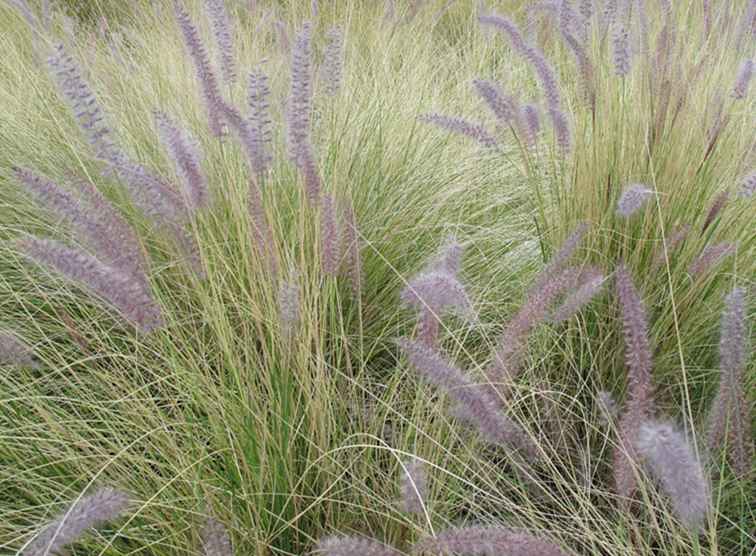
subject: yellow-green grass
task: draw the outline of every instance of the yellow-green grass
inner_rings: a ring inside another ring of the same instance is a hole
[[[89,484],[109,484],[131,492],[138,503],[128,517],[87,538],[77,554],[199,554],[198,536],[205,515],[213,515],[228,527],[238,554],[296,554],[308,551],[319,537],[336,531],[372,535],[403,548],[420,536],[460,522],[503,522],[542,531],[576,554],[634,554],[747,553],[754,512],[747,500],[754,483],[716,472],[715,511],[700,542],[675,523],[663,498],[645,483],[642,513],[629,518],[614,509],[610,464],[614,437],[599,423],[594,394],[603,387],[621,397],[625,382],[619,314],[610,288],[569,324],[538,329],[510,411],[537,437],[547,462],[534,478],[447,417],[445,400],[397,359],[394,338],[413,332],[414,317],[399,305],[398,291],[449,233],[467,244],[463,275],[482,319],[474,325],[444,320],[446,353],[474,373],[484,365],[502,326],[519,305],[535,270],[579,222],[588,220],[592,228],[577,257],[611,272],[621,259],[628,261],[649,310],[658,402],[665,414],[701,425],[717,378],[717,326],[724,293],[754,276],[752,202],[733,197],[716,222],[700,234],[709,205],[718,191],[734,189],[753,165],[752,96],[736,102],[728,97],[739,61],[750,53],[735,50],[735,32],[721,33],[701,45],[702,17],[698,3],[677,9],[681,51],[674,59],[684,77],[703,60],[702,78],[670,81],[672,105],[683,94],[686,102],[651,141],[659,106],[651,64],[638,57],[628,78],[615,77],[606,36],[592,36],[597,98],[595,113],[581,101],[574,63],[554,33],[541,28],[542,45],[557,68],[574,130],[574,153],[563,159],[547,132],[536,153],[525,154],[507,131],[498,154],[416,121],[417,115],[435,111],[494,121],[470,86],[474,77],[492,78],[529,99],[539,95],[531,70],[498,36],[480,31],[471,2],[459,2],[438,20],[435,1],[410,22],[383,26],[381,2],[321,2],[315,33],[319,51],[325,31],[334,23],[346,27],[345,84],[337,98],[316,95],[313,137],[326,190],[353,198],[363,243],[364,288],[358,301],[344,281],[321,276],[318,215],[303,199],[301,180],[285,155],[283,106],[289,83],[289,59],[270,22],[258,27],[263,10],[274,5],[292,32],[309,16],[310,2],[264,4],[256,14],[234,7],[241,75],[259,64],[272,77],[275,163],[262,187],[284,272],[298,271],[302,292],[301,324],[292,339],[282,335],[274,283],[253,249],[245,198],[249,170],[235,140],[210,137],[198,86],[167,2],[158,13],[148,7],[120,17],[116,28],[128,45],[116,57],[104,38],[82,32],[74,41],[66,38],[122,141],[139,160],[171,177],[173,168],[158,145],[151,111],[161,109],[185,122],[202,143],[215,204],[193,224],[208,271],[204,282],[193,276],[175,248],[130,206],[115,180],[101,177],[101,169],[43,67],[47,48],[65,35],[58,17],[53,38],[34,37],[7,7],[0,8],[5,63],[0,67],[0,218],[3,240],[26,232],[67,238],[55,219],[33,207],[11,177],[10,165],[27,166],[61,180],[69,170],[90,176],[128,214],[153,259],[151,282],[168,319],[165,329],[141,337],[83,291],[22,262],[9,243],[2,247],[5,264],[0,272],[0,323],[26,337],[43,363],[38,370],[3,368],[0,372],[0,550],[14,551]],[[431,463],[429,520],[402,515],[397,503],[400,462],[412,453]],[[622,185],[635,180],[653,186],[658,197],[627,223],[613,212]],[[737,241],[737,255],[695,280],[685,271],[706,243]],[[675,225],[691,223],[691,236],[661,269],[651,270],[652,259]],[[732,118],[705,163],[706,130],[713,122],[718,94]],[[211,35],[199,3],[191,2],[192,14],[210,45]],[[244,79],[225,95],[243,107]]]

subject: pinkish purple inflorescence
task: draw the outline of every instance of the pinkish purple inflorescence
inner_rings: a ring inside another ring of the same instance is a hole
[[[530,104],[522,105],[522,118],[524,122],[524,126],[525,138],[528,145],[532,146],[536,144],[540,130],[540,117],[537,106]]]
[[[361,298],[363,276],[362,275],[361,242],[357,225],[357,220],[351,200],[347,200],[341,206],[341,218],[344,224],[344,248],[345,262],[347,266],[351,288],[356,299]]]
[[[713,245],[707,245],[700,254],[691,264],[688,271],[691,276],[696,277],[706,273],[712,267],[716,265],[729,255],[734,253],[735,249],[734,245],[728,242],[721,242]]]
[[[447,361],[438,352],[422,343],[403,338],[396,342],[407,357],[409,361],[425,379],[446,392],[455,401],[454,414],[476,428],[486,441],[518,452],[532,461],[538,458],[538,449],[526,432],[518,425],[502,413],[499,401],[491,396],[490,390],[475,383],[459,369]]]
[[[690,226],[686,224],[675,228],[666,240],[666,256],[665,253],[665,247],[661,246],[657,251],[654,257],[652,268],[656,269],[665,263],[666,259],[687,237],[690,231]]]
[[[642,184],[629,184],[622,192],[617,204],[617,214],[622,217],[627,218],[631,216],[641,209],[654,193],[653,190]]]
[[[38,363],[35,360],[31,348],[14,333],[6,330],[0,330],[0,366],[11,365],[21,367],[37,367]]]
[[[61,515],[45,527],[21,552],[21,556],[41,556],[49,554],[58,554],[67,545],[77,540],[90,528],[99,526],[120,516],[126,509],[130,502],[129,496],[122,492],[106,487],[98,490],[90,495],[79,498]]]
[[[248,90],[248,102],[250,113],[247,120],[249,132],[247,150],[251,165],[254,172],[261,176],[265,174],[273,157],[269,153],[271,138],[271,121],[269,113],[269,103],[270,91],[267,75],[260,70],[250,72]]]
[[[742,99],[746,98],[754,70],[754,61],[750,59],[743,61],[738,72],[732,95],[736,99]]]
[[[292,272],[290,277],[279,286],[277,298],[280,323],[284,338],[292,338],[300,323],[301,307],[299,280],[298,273]]]
[[[464,135],[475,140],[486,148],[495,148],[498,144],[495,138],[480,124],[471,122],[460,117],[454,117],[433,113],[419,116],[419,120],[426,123],[431,123],[437,126],[456,133]]]
[[[721,324],[719,345],[720,373],[719,387],[708,415],[708,445],[711,452],[716,452],[726,443],[729,450],[728,454],[736,473],[742,477],[751,469],[753,455],[753,436],[751,432],[750,405],[747,398],[747,394],[745,370],[749,357],[748,334],[746,318],[746,293],[744,288],[735,288],[726,298]]]
[[[747,176],[742,180],[742,184],[738,194],[742,198],[751,198],[754,196],[754,192],[756,192],[756,171],[753,171]]]
[[[422,460],[417,459],[413,459],[404,464],[402,471],[402,475],[400,485],[402,508],[404,512],[419,514],[424,514],[425,503],[428,494],[427,490],[428,486],[427,484],[426,465]]]
[[[157,111],[156,116],[157,126],[162,143],[168,151],[180,177],[186,202],[192,211],[207,207],[209,200],[208,183],[202,171],[201,165],[202,157],[199,144],[186,130],[181,129],[165,114]]]
[[[211,22],[220,57],[220,63],[224,80],[229,86],[234,84],[236,80],[235,62],[233,36],[233,27],[223,0],[205,0],[205,8]]]
[[[640,428],[636,444],[636,448],[643,461],[644,465],[658,482],[669,499],[675,514],[684,526],[697,534],[704,525],[711,506],[711,490],[701,465],[685,435],[669,422],[647,421]]]
[[[217,137],[223,136],[223,101],[218,86],[217,79],[210,63],[207,51],[201,39],[198,31],[187,12],[178,1],[174,0],[175,16],[184,39],[190,57],[194,64],[208,114],[210,128],[213,135]]]
[[[401,552],[389,546],[383,544],[373,539],[353,536],[330,536],[320,540],[315,548],[315,553],[325,556],[352,556],[356,555],[365,556],[400,556]]]
[[[203,556],[233,556],[233,552],[231,540],[225,527],[220,522],[213,518],[208,518],[201,532],[202,552]]]
[[[325,49],[322,74],[325,85],[324,89],[327,96],[336,96],[341,88],[343,73],[343,61],[344,55],[343,46],[344,40],[343,31],[338,27],[334,27],[328,31],[327,36],[328,41]]]
[[[566,556],[565,552],[554,544],[524,531],[500,526],[473,526],[467,527],[452,528],[438,533],[433,537],[427,537],[417,542],[412,549],[412,554],[433,554],[447,556],[462,554],[473,556],[491,556],[500,555],[523,556]]]
[[[623,263],[616,271],[616,290],[622,312],[623,332],[628,385],[625,404],[619,422],[620,445],[615,449],[613,470],[616,493],[622,498],[623,507],[627,507],[637,487],[633,465],[638,461],[635,445],[642,422],[650,418],[654,410],[653,389],[651,378],[652,358],[648,337],[648,327],[645,309],[628,270]]]
[[[339,269],[339,263],[341,256],[340,227],[337,217],[336,206],[336,202],[332,194],[328,193],[324,193],[321,202],[321,264],[323,273],[327,276],[335,277]]]
[[[701,230],[705,231],[717,217],[726,204],[729,198],[729,192],[726,190],[719,193],[715,198],[708,212]]]
[[[513,98],[504,94],[499,85],[491,81],[476,78],[473,82],[476,91],[496,117],[499,125],[509,125],[512,121],[515,115],[515,111],[518,107],[514,106]]]
[[[128,320],[146,333],[164,325],[160,307],[140,280],[131,275],[106,265],[85,252],[71,248],[54,240],[32,238],[19,239],[18,246],[20,251],[35,262],[55,270],[70,280],[79,283],[112,305]]]
[[[579,281],[579,285],[577,289],[570,293],[558,308],[554,312],[550,318],[551,322],[558,323],[568,319],[577,313],[593,299],[602,290],[605,280],[604,275],[594,268],[589,268],[582,272]]]

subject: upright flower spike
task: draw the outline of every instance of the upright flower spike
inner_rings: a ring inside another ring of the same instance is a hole
[[[708,212],[702,227],[702,232],[706,230],[713,222],[727,203],[729,196],[729,192],[726,190],[719,193],[715,198]]]
[[[362,556],[400,556],[402,553],[395,549],[371,539],[354,536],[329,536],[320,540],[315,548],[315,553],[325,556],[352,556],[358,554]]]
[[[343,32],[340,27],[334,27],[328,31],[327,36],[328,41],[325,49],[323,71],[322,75],[325,85],[325,91],[326,95],[331,96],[337,95],[341,88],[343,73],[343,43],[344,39]]]
[[[659,483],[670,501],[674,512],[678,519],[693,533],[699,533],[704,525],[711,506],[711,490],[701,464],[685,436],[669,422],[648,421],[641,426],[636,444],[637,450],[643,461],[645,466]]]
[[[624,218],[628,218],[641,209],[653,194],[653,190],[642,184],[629,184],[622,192],[617,204],[617,214]]]
[[[451,556],[455,554],[463,554],[473,556],[491,556],[496,554],[518,556],[566,556],[565,552],[555,544],[525,532],[500,526],[478,527],[473,526],[447,529],[438,533],[433,537],[426,537],[417,542],[412,548],[412,554],[434,554],[446,556]]]
[[[428,497],[427,488],[426,464],[421,460],[417,459],[413,459],[406,463],[402,469],[402,475],[400,484],[402,508],[406,513],[424,514],[425,501]]]
[[[323,273],[327,276],[335,277],[338,271],[341,254],[340,228],[337,216],[333,195],[327,193],[323,195],[321,206],[321,264]]]
[[[728,449],[728,456],[737,475],[744,478],[753,463],[753,435],[751,429],[751,417],[745,382],[745,370],[749,357],[748,335],[746,317],[746,291],[742,288],[735,288],[726,298],[721,324],[719,345],[720,375],[719,386],[708,416],[708,447],[713,452],[717,452],[726,442]]]
[[[748,93],[748,89],[754,72],[754,61],[750,59],[743,61],[738,72],[732,94],[735,99],[740,100],[745,99]]]
[[[653,389],[651,377],[652,363],[651,350],[648,338],[648,327],[645,309],[627,268],[623,264],[616,270],[616,289],[622,314],[623,330],[625,349],[625,363],[628,383],[625,404],[618,424],[620,443],[614,454],[614,463],[613,468],[616,493],[623,498],[622,505],[626,508],[637,487],[633,466],[637,461],[636,444],[641,424],[652,416],[654,408]]]
[[[477,93],[483,100],[495,116],[500,125],[510,125],[515,117],[515,113],[520,107],[515,105],[513,97],[508,96],[504,94],[499,85],[491,81],[480,79],[474,79],[473,84]]]
[[[223,133],[223,101],[219,89],[217,79],[210,63],[207,51],[201,39],[198,31],[187,12],[178,0],[174,0],[174,8],[176,20],[182,33],[188,53],[195,67],[198,81],[200,85],[208,116],[211,133],[216,137],[221,137]]]
[[[249,133],[247,152],[252,168],[261,178],[266,173],[270,165],[272,157],[269,151],[271,139],[271,121],[269,113],[269,107],[270,89],[267,75],[259,69],[249,74],[248,101],[250,112],[248,119]]]
[[[739,197],[751,199],[756,191],[756,171],[752,172],[742,180],[742,184],[740,189],[738,193]]]
[[[282,336],[286,339],[292,339],[299,325],[301,313],[301,305],[299,281],[298,273],[292,272],[290,277],[280,285],[277,296],[280,324],[282,332]]]
[[[550,319],[554,323],[562,322],[572,317],[591,301],[602,289],[605,281],[605,276],[596,269],[591,268],[582,272],[579,278],[579,285],[577,289],[567,296],[560,306],[555,310]]]
[[[207,206],[209,202],[208,184],[201,167],[202,158],[198,142],[191,137],[187,131],[181,129],[165,114],[158,111],[155,115],[160,138],[164,146],[168,151],[179,174],[184,191],[184,196],[190,209],[195,211]]]
[[[224,80],[229,86],[233,85],[236,81],[236,74],[233,35],[233,27],[223,0],[205,0],[205,8],[211,22],[220,58],[220,63]]]
[[[447,361],[433,349],[422,344],[408,339],[401,339],[396,342],[412,364],[426,380],[443,389],[455,402],[454,413],[477,429],[485,440],[490,443],[503,446],[518,453],[531,461],[537,460],[539,456],[538,448],[524,430],[501,412],[501,407],[490,395],[488,390],[477,385],[459,369]]]
[[[65,546],[77,540],[84,535],[88,529],[101,525],[122,515],[130,503],[129,495],[108,487],[102,488],[90,495],[79,498],[63,513],[57,518],[48,524],[21,552],[21,556],[38,556],[60,553]]]
[[[361,242],[358,228],[357,221],[352,202],[349,200],[342,205],[342,220],[344,223],[344,245],[347,265],[351,287],[356,300],[361,298],[363,277],[362,276]]]
[[[525,133],[525,138],[528,145],[532,147],[537,143],[538,137],[540,130],[540,116],[537,107],[531,104],[527,104],[522,107],[522,118],[524,122],[523,130]]]
[[[19,251],[35,262],[53,269],[72,281],[79,283],[116,308],[122,316],[145,332],[150,332],[164,324],[160,308],[150,294],[137,279],[102,263],[87,253],[66,246],[54,240],[40,239],[29,237],[18,241]]]
[[[233,556],[233,551],[230,538],[226,529],[223,524],[213,518],[208,518],[201,532],[202,552],[203,556]]]
[[[11,366],[35,368],[39,365],[35,360],[31,348],[14,333],[7,330],[0,330],[0,366]]]
[[[480,124],[471,122],[462,118],[447,116],[435,113],[420,116],[419,121],[433,124],[444,129],[466,136],[476,141],[485,147],[490,148],[495,148],[498,144],[495,138]]]

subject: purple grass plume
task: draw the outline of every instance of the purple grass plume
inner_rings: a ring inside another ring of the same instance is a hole
[[[546,282],[552,280],[555,274],[563,269],[566,263],[575,252],[589,230],[589,224],[586,222],[580,222],[564,241],[560,246],[556,253],[550,258],[548,263],[538,275],[534,283],[529,292],[531,294],[543,287]]]
[[[613,59],[615,74],[621,77],[625,77],[629,74],[631,67],[631,56],[629,48],[629,36],[628,29],[625,23],[615,25],[612,39],[613,53]]]
[[[329,536],[320,540],[315,547],[315,553],[325,556],[352,556],[356,555],[365,556],[401,556],[401,552],[376,540],[362,537],[341,535],[339,536]]]
[[[537,107],[532,104],[527,104],[522,106],[522,119],[524,124],[523,129],[526,142],[530,147],[534,146],[537,142],[541,126],[540,121],[540,115]]]
[[[332,194],[326,193],[322,195],[321,208],[321,265],[323,273],[327,276],[335,277],[339,269],[339,262],[341,258],[341,227],[337,217],[336,202]]]
[[[616,213],[623,218],[628,218],[640,210],[646,203],[653,194],[653,190],[642,184],[630,184],[625,187],[617,203]]]
[[[345,262],[347,269],[350,285],[355,299],[360,299],[362,292],[363,275],[361,249],[362,245],[355,212],[351,198],[342,203],[340,208],[341,218],[344,224],[344,231],[343,235]]]
[[[301,296],[299,282],[299,274],[295,271],[290,273],[289,278],[281,283],[278,290],[277,299],[280,325],[283,338],[288,339],[293,338],[300,323],[301,315]]]
[[[400,298],[404,305],[415,308],[419,312],[418,336],[425,345],[432,347],[437,344],[440,326],[440,317],[444,314],[450,312],[470,321],[476,320],[475,312],[463,284],[459,280],[458,275],[461,263],[462,247],[452,238],[421,272],[411,279],[401,293]]]
[[[600,420],[604,426],[608,426],[612,423],[614,423],[619,413],[619,408],[617,403],[612,394],[605,390],[600,390],[597,395],[597,404],[599,411]]]
[[[738,72],[732,94],[733,98],[741,100],[746,98],[754,70],[754,61],[750,59],[743,61]]]
[[[406,513],[421,514],[425,513],[425,502],[428,498],[428,486],[427,481],[426,464],[421,460],[417,459],[413,459],[404,464],[402,471],[402,475],[400,485],[402,508]]]
[[[88,141],[99,158],[108,159],[112,157],[117,148],[112,137],[112,132],[106,124],[104,112],[99,105],[93,92],[83,77],[81,68],[77,61],[67,53],[63,44],[59,44],[55,46],[53,54],[48,58],[48,67],[56,82],[58,90],[68,103],[80,128],[85,134]]]
[[[116,308],[121,315],[144,332],[149,332],[164,325],[160,307],[149,292],[138,279],[106,265],[85,252],[67,246],[55,240],[28,237],[18,241],[19,251],[35,262],[56,271],[72,281],[80,284]]]
[[[199,144],[186,130],[182,129],[164,113],[156,112],[156,121],[161,141],[169,153],[180,177],[184,192],[184,196],[190,209],[194,211],[206,207],[209,202],[209,195],[208,184],[201,167],[202,157]]]
[[[471,122],[463,118],[447,116],[435,113],[421,115],[418,120],[425,123],[430,123],[442,128],[468,137],[476,141],[486,148],[493,148],[497,147],[498,143],[494,137],[484,128],[482,124]]]
[[[224,80],[229,87],[236,82],[236,76],[233,34],[233,26],[223,0],[205,0],[205,8],[211,23],[220,58],[220,64]]]
[[[140,282],[145,289],[149,288],[146,276],[148,265],[139,241],[134,231],[118,212],[90,181],[75,177],[71,180],[78,191],[77,195],[64,189],[54,182],[27,169],[14,168],[15,176],[33,196],[40,205],[61,217],[74,229],[79,240],[90,248],[102,262],[132,276]]]
[[[57,518],[48,524],[21,552],[21,556],[41,556],[60,553],[63,547],[81,538],[90,528],[97,527],[122,515],[130,503],[130,497],[124,493],[105,486],[90,495],[79,498],[63,513]]]
[[[0,366],[10,366],[34,368],[38,368],[38,362],[35,360],[32,349],[13,332],[6,330],[0,330]]]
[[[510,125],[514,118],[516,110],[520,108],[515,106],[512,97],[505,95],[501,88],[498,84],[491,81],[480,79],[474,79],[473,84],[477,93],[483,100],[495,116],[499,125]]]
[[[211,133],[216,137],[220,137],[224,134],[223,117],[223,101],[219,90],[217,78],[210,63],[207,51],[196,28],[189,15],[178,0],[174,0],[174,7],[175,17],[183,36],[188,53],[194,65],[200,87],[207,112]]]
[[[637,482],[633,467],[638,461],[635,446],[641,424],[653,416],[654,407],[652,377],[652,354],[649,342],[646,312],[639,293],[626,266],[622,263],[616,272],[616,290],[622,314],[625,361],[628,383],[625,402],[618,424],[620,440],[619,446],[615,449],[613,469],[616,493],[622,498],[621,504],[623,508],[627,508],[637,487]]]
[[[569,294],[559,307],[554,312],[549,320],[554,323],[562,322],[570,318],[576,314],[592,300],[603,288],[605,281],[605,276],[596,269],[590,268],[581,273],[579,280],[579,286]]]
[[[265,175],[270,166],[272,159],[270,152],[272,135],[269,108],[270,89],[267,75],[260,70],[250,72],[247,97],[250,110],[248,120],[248,135],[246,148],[252,169],[260,176]]]
[[[322,78],[325,84],[324,90],[326,95],[331,96],[336,96],[341,89],[343,77],[344,51],[344,35],[342,29],[338,27],[334,27],[328,31],[326,35],[327,39],[327,44],[325,48],[322,74]]]
[[[756,171],[752,172],[742,180],[742,184],[740,189],[738,192],[738,196],[742,198],[747,199],[753,198],[754,194],[756,191]]]
[[[225,527],[220,522],[213,518],[208,518],[201,532],[202,556],[233,556],[233,551],[230,537]]]
[[[705,524],[707,516],[711,508],[711,489],[701,464],[685,435],[669,422],[647,421],[640,428],[636,444],[637,452],[642,459],[645,467],[658,482],[670,501],[674,513],[683,525],[693,533],[699,533]]]
[[[713,222],[727,203],[729,199],[729,192],[726,190],[719,193],[715,198],[710,207],[702,227],[702,232],[706,230]]]
[[[412,554],[431,554],[449,556],[456,554],[463,554],[471,556],[493,556],[497,555],[516,556],[566,556],[566,552],[553,543],[521,530],[507,528],[500,526],[473,526],[465,527],[451,528],[438,533],[433,537],[427,537],[420,540],[412,547]]]
[[[721,242],[716,244],[706,246],[701,253],[691,264],[688,271],[691,276],[696,277],[703,275],[712,267],[717,265],[725,258],[735,252],[735,246],[728,242]]]
[[[663,245],[656,251],[652,265],[652,269],[657,269],[664,265],[667,257],[677,249],[687,237],[690,231],[690,226],[686,224],[675,228],[666,240],[666,256],[665,253],[665,246]]]
[[[473,382],[461,370],[450,363],[435,350],[419,342],[403,338],[396,341],[407,357],[409,361],[426,380],[445,391],[454,401],[454,414],[476,428],[487,442],[505,447],[525,457],[529,461],[536,461],[539,455],[538,448],[524,429],[502,413],[499,401],[492,397],[489,390]]]
[[[297,34],[294,46],[292,50],[290,93],[287,106],[287,123],[289,156],[304,177],[306,197],[311,206],[316,206],[320,199],[321,181],[310,137],[311,115],[313,99],[312,74],[312,28],[310,22],[305,22]]]
[[[753,436],[751,424],[750,405],[748,401],[745,370],[749,359],[748,330],[746,319],[746,292],[744,288],[735,288],[726,298],[721,322],[719,348],[720,376],[718,390],[708,414],[707,433],[707,441],[710,451],[715,453],[726,444],[733,469],[739,477],[744,477],[750,470],[753,460]]]

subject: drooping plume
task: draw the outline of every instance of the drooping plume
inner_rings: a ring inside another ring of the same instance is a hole
[[[616,271],[616,290],[622,315],[623,333],[625,348],[625,365],[627,372],[627,382],[626,399],[619,422],[619,446],[615,449],[613,469],[616,493],[622,498],[622,506],[627,507],[637,487],[633,466],[637,463],[636,443],[641,424],[652,417],[654,407],[652,379],[651,381],[652,359],[648,336],[648,327],[645,309],[628,270],[623,263]]]
[[[478,526],[472,526],[447,529],[438,533],[433,537],[426,537],[417,542],[412,549],[412,554],[434,554],[446,556],[451,556],[455,554],[463,554],[473,556],[490,556],[497,555],[520,556],[566,556],[565,552],[555,544],[520,530],[497,526],[482,527]]]
[[[79,498],[63,513],[57,518],[48,524],[21,552],[21,556],[39,556],[59,553],[67,545],[79,539],[90,528],[99,526],[120,516],[127,508],[130,502],[129,495],[108,487],[102,488],[90,495]]]
[[[233,27],[223,0],[205,0],[205,8],[211,22],[220,58],[220,64],[225,82],[230,86],[236,82],[236,76],[233,35]]]
[[[474,79],[473,84],[477,93],[481,97],[497,119],[499,125],[510,125],[519,107],[515,106],[513,98],[504,94],[499,85],[491,81],[480,79]]]
[[[444,129],[466,136],[476,141],[485,147],[490,148],[495,148],[498,144],[495,138],[480,124],[468,121],[463,118],[447,116],[435,113],[419,116],[419,121],[433,124]]]
[[[538,459],[539,454],[538,449],[526,431],[502,413],[500,404],[490,394],[489,390],[475,383],[460,370],[447,361],[436,351],[418,342],[403,338],[396,342],[412,364],[426,380],[445,391],[455,401],[454,414],[476,428],[487,442],[504,446],[519,453],[532,461]]]
[[[642,184],[629,184],[622,192],[617,204],[617,214],[624,218],[630,217],[642,208],[653,194],[653,190]]]
[[[183,188],[184,197],[190,209],[194,211],[206,207],[209,201],[208,184],[201,167],[202,157],[199,144],[187,131],[182,129],[164,113],[156,112],[156,120],[160,138],[164,146],[168,151],[180,177]]]
[[[736,474],[742,477],[750,470],[753,459],[753,435],[751,431],[751,414],[747,394],[745,370],[750,355],[746,317],[746,291],[742,288],[735,288],[726,298],[721,322],[719,348],[720,374],[719,386],[708,416],[708,447],[713,452],[717,452],[726,442],[728,450],[728,455]]]
[[[702,529],[711,507],[711,490],[701,464],[686,437],[669,422],[647,421],[640,428],[636,445],[637,450],[643,461],[644,465],[658,482],[670,501],[675,515],[691,532],[698,533]]]
[[[401,552],[391,547],[372,539],[354,536],[329,536],[319,541],[315,549],[315,552],[324,556],[353,556],[358,554],[362,556],[400,556]]]
[[[203,556],[234,556],[230,538],[226,529],[223,524],[213,518],[208,518],[201,532],[201,537]]]
[[[115,307],[123,317],[145,332],[149,332],[164,324],[160,308],[149,291],[145,290],[143,284],[132,276],[104,264],[85,252],[74,249],[54,240],[28,237],[18,241],[19,251],[37,263],[53,269],[72,281],[79,283]]]
[[[422,460],[417,459],[413,459],[404,464],[400,484],[402,508],[404,512],[419,514],[423,514],[424,510],[425,502],[428,498],[427,486],[426,465]]]

